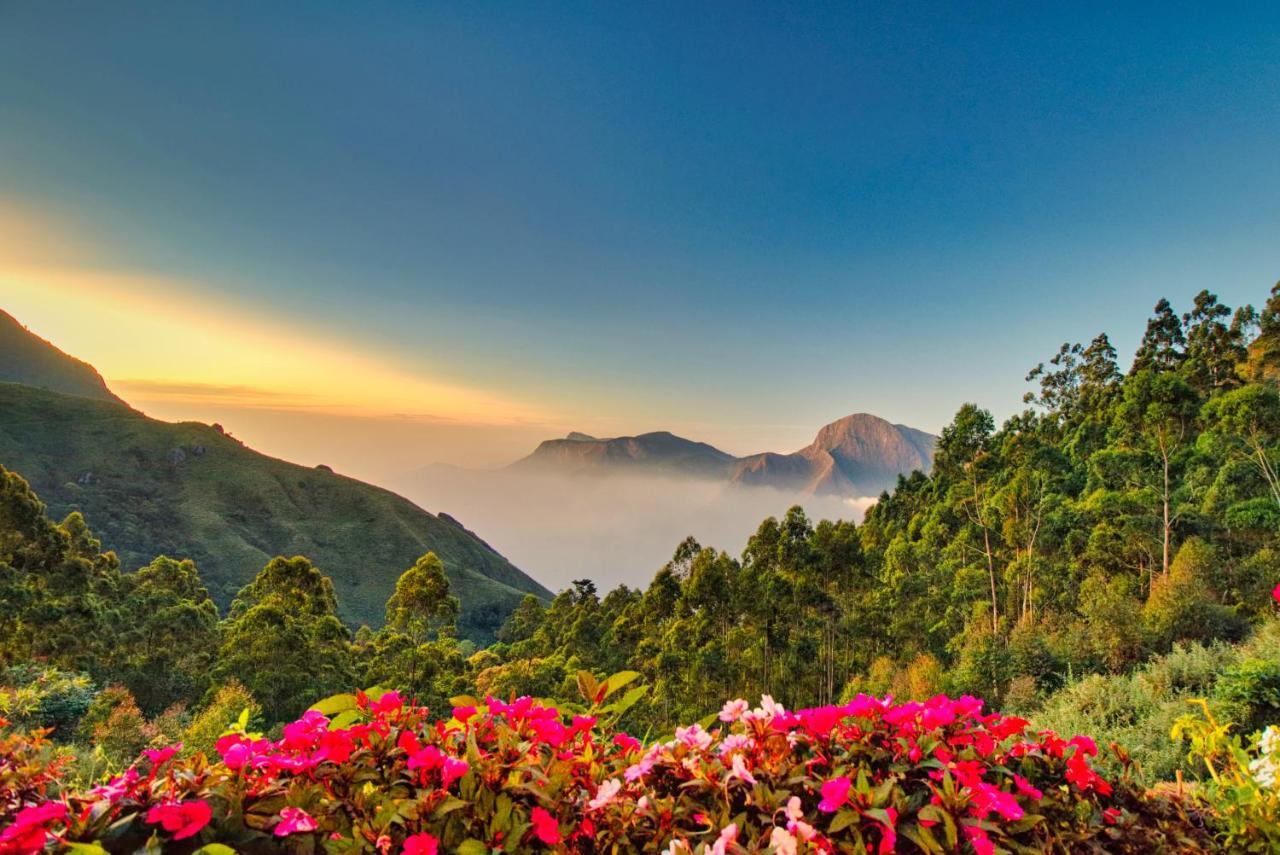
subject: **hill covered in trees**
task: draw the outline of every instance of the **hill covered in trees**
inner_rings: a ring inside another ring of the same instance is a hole
[[[224,607],[257,570],[275,555],[307,555],[326,571],[341,597],[343,618],[353,623],[378,623],[399,571],[430,550],[440,556],[462,605],[461,631],[478,642],[488,640],[525,595],[549,596],[545,589],[452,519],[431,515],[396,494],[320,468],[299,466],[257,453],[217,428],[195,422],[174,424],[153,420],[121,404],[62,395],[13,384],[0,384],[0,462],[28,479],[58,520],[75,510],[81,512],[126,568],[137,568],[160,554],[195,560],[215,601]]]
[[[320,467],[306,468],[254,452],[215,425],[160,422],[130,408],[111,393],[95,370],[26,330],[7,314],[0,313],[0,464],[19,473],[33,486],[56,519],[80,511],[126,569],[143,566],[160,554],[196,560],[214,601],[224,608],[264,564],[276,555],[306,555],[325,569],[342,599],[342,617],[353,624],[378,623],[399,571],[429,551],[440,557],[462,608],[458,626],[464,637],[486,643],[526,593],[548,598],[551,593],[451,517],[430,514],[400,496]]]
[[[1064,344],[1048,362],[1031,370],[1027,408],[998,428],[985,409],[966,403],[938,440],[933,472],[904,477],[870,509],[863,524],[809,521],[800,510],[764,522],[739,557],[687,540],[644,591],[620,587],[603,596],[585,579],[546,606],[529,599],[512,618],[479,678],[482,691],[557,696],[579,668],[604,672],[634,668],[652,682],[648,713],[661,722],[695,719],[710,712],[706,698],[767,693],[794,704],[828,702],[858,689],[923,697],[938,691],[973,692],[999,704],[1030,707],[1076,675],[1124,672],[1176,643],[1242,638],[1252,622],[1274,608],[1269,592],[1280,580],[1280,401],[1272,374],[1280,348],[1280,290],[1277,285],[1262,310],[1228,308],[1204,291],[1182,315],[1161,299],[1131,365],[1122,367],[1105,333],[1086,344]]]

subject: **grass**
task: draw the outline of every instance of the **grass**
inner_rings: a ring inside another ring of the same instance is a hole
[[[170,423],[153,420],[121,404],[68,396],[16,384],[0,383],[0,463],[28,480],[58,520],[73,510],[80,510],[105,547],[116,550],[125,569],[136,569],[160,554],[195,560],[212,595],[222,607],[275,555],[305,555],[333,579],[345,620],[378,626],[397,578],[424,552],[433,551],[443,560],[454,593],[461,601],[460,633],[479,643],[486,643],[527,592],[546,598],[549,592],[460,525],[428,513],[389,491],[321,469],[307,468],[260,454],[210,426],[194,422]]]

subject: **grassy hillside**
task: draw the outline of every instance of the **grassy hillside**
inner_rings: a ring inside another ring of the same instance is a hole
[[[117,403],[57,394],[16,384],[0,383],[0,463],[27,478],[56,518],[80,509],[106,548],[116,549],[125,568],[140,566],[158,554],[194,558],[212,595],[222,606],[276,554],[308,556],[333,579],[346,620],[378,625],[397,578],[422,553],[433,550],[444,561],[452,588],[463,604],[459,628],[464,636],[486,642],[527,592],[548,596],[547,591],[451,518],[436,517],[391,492],[321,469],[306,468],[257,453],[212,427],[197,423],[172,424],[156,421]]]
[[[100,374],[92,366],[65,353],[49,342],[34,335],[9,314],[0,309],[0,382],[19,383],[66,394],[124,403],[108,389]]]

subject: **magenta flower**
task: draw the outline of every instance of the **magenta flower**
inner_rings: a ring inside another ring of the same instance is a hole
[[[446,789],[455,781],[467,774],[470,768],[467,761],[448,756],[443,762],[441,769],[442,781],[442,788]]]
[[[296,833],[304,833],[316,830],[318,826],[317,821],[303,809],[295,807],[285,807],[280,811],[281,820],[274,829],[274,836],[283,837]]]
[[[848,794],[852,784],[851,779],[847,776],[839,776],[823,783],[821,790],[822,799],[818,807],[823,812],[832,813],[840,809],[848,801]]]
[[[403,851],[404,855],[438,855],[438,840],[430,834],[424,832],[409,836],[405,841]]]

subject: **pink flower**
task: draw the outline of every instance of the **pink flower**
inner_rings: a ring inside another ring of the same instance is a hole
[[[303,809],[295,807],[285,807],[280,811],[281,820],[274,829],[274,836],[281,837],[296,833],[304,833],[314,831],[318,826],[317,821]]]
[[[725,703],[719,714],[719,720],[723,722],[730,723],[739,720],[742,716],[750,707],[747,701],[743,699],[735,699]]]
[[[709,850],[710,855],[726,855],[729,846],[736,842],[739,832],[738,826],[734,823],[730,823],[729,825],[723,828],[718,838]]]
[[[467,774],[470,768],[469,764],[464,760],[452,757],[447,757],[443,762],[441,769],[442,783],[442,788],[446,789],[455,781]]]
[[[531,819],[535,835],[540,841],[549,846],[557,845],[563,840],[555,817],[540,806],[533,809]]]
[[[733,755],[732,764],[732,770],[729,776],[730,779],[735,778],[739,779],[752,786],[756,785],[756,780],[747,768],[742,754],[738,753]]]
[[[405,840],[403,851],[404,855],[437,855],[438,849],[438,839],[425,832],[412,835]]]
[[[145,819],[147,823],[158,824],[173,835],[173,839],[178,840],[194,836],[210,822],[212,813],[209,804],[203,800],[191,800],[183,802],[172,802],[153,806],[148,812]]]
[[[622,782],[616,778],[612,778],[601,783],[595,795],[589,802],[587,806],[589,810],[595,811],[603,808],[615,800],[622,787]]]
[[[847,776],[839,776],[823,783],[821,790],[822,799],[818,806],[821,811],[831,813],[840,809],[848,801],[848,794],[852,784],[851,779]]]
[[[994,855],[995,849],[994,845],[988,836],[985,830],[977,826],[967,825],[963,825],[963,831],[965,835],[969,840],[975,851],[976,855]]]
[[[677,741],[690,748],[705,750],[711,745],[712,736],[696,723],[688,727],[676,727],[676,737]]]
[[[1273,599],[1280,605],[1280,584],[1277,584],[1272,593]]]
[[[60,802],[46,802],[41,805],[26,807],[18,812],[9,826],[0,831],[0,852],[29,853],[38,853],[44,849],[48,835],[46,827],[51,822],[65,818],[67,811],[66,805]]]
[[[158,749],[148,749],[143,751],[144,757],[145,755],[154,767],[158,767],[173,757],[182,747],[182,743]]]

